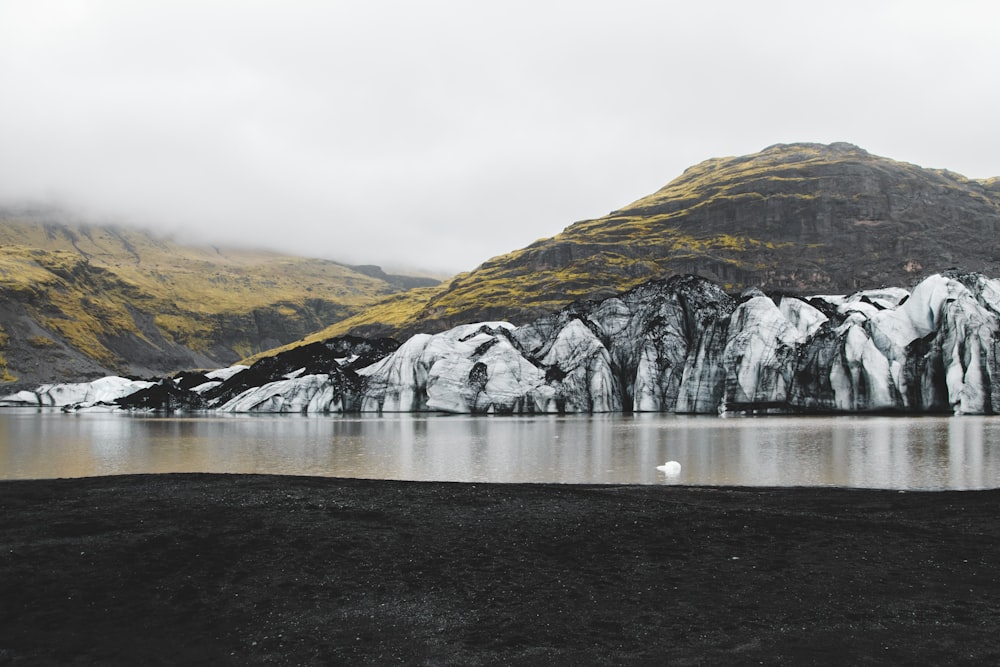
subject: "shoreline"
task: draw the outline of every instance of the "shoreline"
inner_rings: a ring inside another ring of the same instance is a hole
[[[119,664],[651,664],[996,663],[1000,658],[1000,490],[905,491],[828,487],[705,487],[642,485],[422,482],[269,475],[173,473],[0,482],[0,664]]]

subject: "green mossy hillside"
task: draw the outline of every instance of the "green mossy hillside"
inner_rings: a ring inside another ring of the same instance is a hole
[[[420,331],[435,331],[466,322],[504,318],[518,324],[576,300],[603,298],[651,279],[677,274],[698,274],[736,292],[752,286],[789,292],[840,293],[884,285],[912,285],[928,273],[952,267],[1000,276],[1000,183],[999,179],[973,180],[945,170],[929,169],[876,156],[848,143],[775,145],[753,155],[711,159],[692,167],[658,191],[604,217],[577,222],[559,234],[498,257],[431,290],[404,299],[393,297],[331,327],[313,338],[350,333],[404,336]]]
[[[340,263],[251,250],[183,245],[136,229],[65,222],[54,210],[16,211],[0,210],[0,380],[8,385],[86,379],[105,374],[163,374],[184,368],[224,366],[261,351],[293,341],[354,314],[400,289],[394,278],[366,266],[362,272]]]

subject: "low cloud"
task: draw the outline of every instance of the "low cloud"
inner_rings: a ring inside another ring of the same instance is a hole
[[[818,9],[809,3],[509,2],[491,6],[453,1],[337,3],[195,2],[42,2],[0,6],[0,199],[55,201],[192,239],[252,245],[346,261],[460,271],[554,233],[577,220],[599,216],[648,194],[704,158],[753,152],[777,142],[851,141],[877,154],[979,177],[1000,175],[1000,137],[989,130],[1000,113],[1000,93],[992,83],[1000,45],[990,30],[1000,16],[992,3],[845,2]]]

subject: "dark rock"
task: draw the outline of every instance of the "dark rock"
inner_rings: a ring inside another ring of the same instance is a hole
[[[345,390],[354,395],[360,392],[362,380],[357,377],[355,370],[371,365],[397,349],[400,343],[390,339],[369,339],[353,336],[345,336],[293,348],[273,356],[261,359],[248,368],[234,375],[217,387],[205,392],[205,399],[213,404],[221,404],[235,397],[248,389],[286,378],[290,374],[301,371],[301,375],[332,374],[338,377]]]
[[[202,397],[194,392],[179,386],[169,379],[163,379],[155,384],[116,401],[117,405],[123,408],[138,410],[147,410],[161,412],[172,412],[180,410],[200,410],[205,408],[206,404]]]

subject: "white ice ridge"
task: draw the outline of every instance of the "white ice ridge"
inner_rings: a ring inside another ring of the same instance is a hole
[[[868,412],[872,411],[1000,413],[1000,319],[1000,282],[977,274],[931,275],[908,292],[896,287],[845,295],[773,298],[753,289],[737,300],[707,280],[688,276],[648,284],[603,302],[578,304],[520,327],[497,321],[462,325],[437,334],[419,334],[372,357],[371,350],[340,349],[325,362],[271,359],[272,374],[266,377],[246,375],[244,366],[207,373],[210,380],[190,393],[207,399],[209,408],[232,412],[311,412],[590,413],[627,410],[692,413]],[[151,384],[112,377],[80,385],[46,385],[32,392],[20,392],[1,400],[5,405],[61,405],[114,400]],[[253,377],[250,388],[240,378]]]

